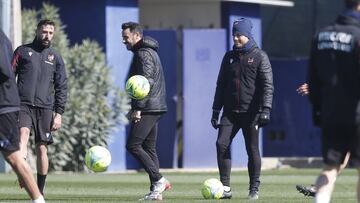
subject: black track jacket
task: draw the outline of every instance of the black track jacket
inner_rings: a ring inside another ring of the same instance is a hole
[[[219,112],[223,107],[224,112],[235,112],[240,113],[244,112],[255,113],[261,112],[264,107],[271,108],[272,106],[273,90],[274,92],[272,69],[267,54],[255,46],[246,53],[242,54],[238,51],[232,50],[227,52],[223,58],[220,70],[218,77],[216,90],[213,105],[213,110]]]
[[[25,104],[42,108],[53,109],[56,113],[63,114],[64,112],[65,106],[67,99],[67,78],[64,63],[62,58],[53,48],[45,48],[35,40],[32,43],[20,46],[15,51],[12,64],[16,72],[18,78],[17,81],[21,104]]]
[[[0,29],[0,114],[13,112],[20,110],[20,102],[16,85],[14,72],[11,67],[12,49],[11,43],[4,33]]]
[[[139,110],[143,112],[167,112],[166,95],[165,80],[161,62],[157,51],[159,47],[158,42],[154,39],[150,37],[145,37],[135,45],[133,49],[134,56],[131,65],[129,73],[129,78],[134,75],[142,75],[147,78],[150,84],[150,91],[148,95],[143,100],[138,100],[132,99],[132,110]]]
[[[320,116],[321,125],[332,125],[345,124],[349,125],[360,124],[360,21],[349,16],[344,15],[340,15],[337,19],[335,23],[319,31],[315,36],[312,43],[312,47],[310,59],[308,80],[310,92],[309,96],[315,112],[319,112]]]

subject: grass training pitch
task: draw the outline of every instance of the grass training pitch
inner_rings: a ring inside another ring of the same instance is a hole
[[[111,174],[107,173],[93,174],[50,174],[47,179],[47,184],[45,190],[45,195],[47,203],[84,202],[84,203],[95,202],[104,203],[135,202],[145,194],[148,193],[149,188],[148,177],[146,173],[140,172],[138,173],[129,173]],[[208,178],[218,178],[218,173],[214,172],[164,172],[163,174],[172,184],[172,189],[163,193],[163,202],[235,202],[254,202],[247,200],[248,186],[248,180],[247,171],[237,171],[232,173],[232,177],[231,181],[232,185],[233,197],[231,200],[206,200],[202,198],[200,190],[204,180]],[[303,196],[296,191],[295,184],[311,185],[315,180],[321,169],[280,169],[278,170],[268,170],[262,171],[261,183],[259,200],[256,202],[273,203],[312,202],[312,198]],[[333,203],[339,203],[356,202],[357,171],[353,169],[347,169],[338,177],[333,197]],[[30,202],[25,190],[20,190],[14,174],[0,174],[0,203]]]

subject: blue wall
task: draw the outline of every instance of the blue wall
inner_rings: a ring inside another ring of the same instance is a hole
[[[130,64],[132,57],[132,52],[128,51],[122,42],[121,26],[123,22],[131,21],[138,22],[139,10],[136,6],[134,7],[129,7],[129,5],[122,6],[122,5],[112,3],[112,4],[107,5],[105,9],[106,13],[106,25],[112,25],[110,26],[106,26],[106,43],[107,51],[106,53],[108,65],[110,66],[112,79],[114,80],[116,86],[123,90],[128,72]],[[109,149],[112,155],[113,159],[112,163],[109,169],[111,171],[115,171],[127,169],[125,144],[126,140],[126,133],[125,126],[120,125],[118,131],[113,132],[111,141],[109,144]]]
[[[177,111],[176,113],[177,99],[177,58],[178,52],[177,54],[176,31],[174,30],[148,30],[143,33],[148,35],[158,40],[159,44],[160,44],[159,53],[163,67],[165,78],[167,95],[167,99],[168,111],[163,117],[160,121],[159,126],[159,130],[157,147],[157,151],[159,155],[160,168],[171,168],[175,167],[173,164],[177,162],[176,149],[176,119]]]
[[[59,8],[59,12],[61,17],[62,22],[66,25],[65,31],[69,36],[70,41],[72,44],[76,43],[80,43],[83,39],[87,38],[95,40],[102,46],[105,48],[105,11],[106,1],[90,0],[85,1],[53,0],[49,1],[35,0],[22,0],[22,8],[33,8],[38,9],[42,7],[42,2],[48,2],[53,5]],[[77,28],[81,27],[81,29]]]
[[[82,39],[88,38],[97,41],[106,51],[106,6],[112,7],[137,8],[138,6],[137,0],[88,0],[84,1],[76,0],[50,0],[46,1],[42,0],[22,0],[22,8],[30,8],[38,9],[42,7],[42,3],[46,2],[59,8],[59,11],[62,21],[66,26],[65,30],[69,37],[71,43],[81,43]],[[121,27],[117,28],[118,32]],[[131,14],[129,17],[131,18]]]
[[[216,86],[217,76],[219,71],[222,58],[226,51],[226,32],[222,29],[185,29],[183,32],[183,95],[184,99],[183,110],[183,168],[217,167],[216,154],[216,145],[217,131],[212,128],[210,122],[212,111],[212,104]]]
[[[319,128],[314,127],[312,123],[311,111],[311,107],[309,102],[307,96],[300,96],[296,91],[297,87],[306,81],[306,74],[308,61],[305,59],[272,59],[271,62],[273,68],[275,91],[271,116],[271,122],[269,126],[265,128],[264,139],[264,156],[283,156],[287,157],[292,156],[320,156],[321,151],[320,132]]]

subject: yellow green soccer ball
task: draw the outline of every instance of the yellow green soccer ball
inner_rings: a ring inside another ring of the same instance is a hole
[[[210,178],[210,179],[205,180],[202,186],[201,190],[202,196],[206,199],[219,199],[222,197],[224,190],[223,185],[218,179],[214,178]]]
[[[87,167],[91,170],[95,172],[102,172],[106,171],[111,162],[111,155],[109,151],[104,147],[100,146],[93,146],[86,151],[85,159],[85,163]]]
[[[137,100],[141,100],[145,98],[148,94],[150,90],[150,84],[146,77],[145,77],[141,75],[134,75],[127,80],[126,85],[126,91],[130,97]]]

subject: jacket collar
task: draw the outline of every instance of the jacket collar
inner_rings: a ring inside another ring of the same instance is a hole
[[[145,37],[141,39],[141,40],[136,43],[132,49],[133,52],[135,52],[141,48],[147,47],[145,48],[150,48],[156,51],[158,50],[159,46],[158,42],[154,39],[148,36],[145,36]]]
[[[358,19],[355,17],[345,12],[345,13],[342,14],[338,16],[337,20],[335,21],[339,24],[348,25],[352,25],[360,27],[360,19]]]
[[[248,42],[242,47],[238,48],[238,47],[233,46],[233,50],[242,54],[245,54],[251,51],[256,47],[257,47],[257,45],[255,41],[252,37],[250,37]]]
[[[35,38],[37,37],[35,37],[32,43],[33,44],[33,48],[37,51],[41,52],[42,51],[45,49],[50,47],[50,45],[48,46],[44,46],[40,41]]]

